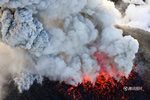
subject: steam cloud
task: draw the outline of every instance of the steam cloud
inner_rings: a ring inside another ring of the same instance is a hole
[[[144,2],[141,0],[133,0],[134,2],[128,5],[128,6],[125,12],[125,16],[123,18],[123,24],[124,24],[131,27],[138,28],[145,30],[150,32],[150,21],[149,19],[150,15],[149,11],[150,13],[150,0],[145,0],[145,2]],[[130,2],[130,0],[125,0],[126,2]],[[140,4],[138,6],[134,5],[136,4]]]
[[[52,80],[61,82],[65,81],[67,84],[76,85],[84,81],[84,77],[88,77],[93,83],[96,81],[96,77],[99,75],[100,67],[94,54],[97,51],[103,52],[108,55],[109,59],[103,59],[109,72],[113,77],[118,79],[118,75],[124,74],[127,78],[131,71],[133,66],[132,62],[138,50],[139,45],[137,41],[130,36],[122,36],[123,31],[115,28],[114,25],[121,22],[121,15],[112,2],[105,0],[0,0],[0,7],[1,5],[0,14],[0,22],[1,26],[0,39],[2,43],[0,45],[0,69],[0,87],[4,84],[6,80],[5,78],[11,75],[13,75],[14,80],[17,85],[20,92],[24,90],[28,90],[35,80],[38,80],[39,83],[42,83],[42,77],[45,76]],[[135,7],[135,9],[139,9],[132,5],[130,5],[126,12],[126,19],[132,18],[131,19],[136,17],[127,14],[130,13],[131,6]],[[111,63],[115,66],[110,66],[109,63]],[[140,21],[139,19],[136,20]]]

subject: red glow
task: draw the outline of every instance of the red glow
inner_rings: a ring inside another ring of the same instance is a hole
[[[120,77],[124,77],[125,76],[123,72],[118,73],[117,71],[116,73],[116,70],[114,66],[115,66],[115,64],[110,62],[110,63],[105,64],[107,63],[104,61],[110,58],[105,54],[105,53],[97,51],[97,52],[94,53],[94,55],[97,59],[98,63],[101,68],[100,73],[99,71],[100,76],[104,76],[106,80],[107,79],[110,79],[108,78],[113,77],[113,75],[117,78],[118,78],[119,81]],[[106,67],[106,65],[109,65],[110,67],[109,71]],[[111,75],[110,73],[111,71]]]
[[[83,77],[85,83],[91,81],[90,77],[86,76]]]

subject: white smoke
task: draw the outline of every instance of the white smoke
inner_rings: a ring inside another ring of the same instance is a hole
[[[138,50],[139,45],[137,41],[138,40],[133,39],[131,36],[127,36],[123,37],[122,35],[122,31],[114,28],[104,28],[102,32],[102,36],[100,50],[108,54],[108,56],[113,58],[115,63],[118,64],[114,66],[117,68],[113,68],[118,72],[112,74],[116,74],[115,76],[119,73],[120,75],[123,71],[125,75],[127,78],[132,69],[133,64],[132,63],[132,59],[136,58],[135,57],[135,53],[139,51]]]
[[[24,58],[26,58],[25,56],[25,52],[23,50],[16,48],[11,48],[8,46],[2,43],[0,43],[0,99],[2,100],[2,95],[4,95],[5,94],[3,88],[4,90],[3,85],[4,84],[9,84],[6,82],[8,82],[18,74],[20,75],[23,71],[24,72],[25,69],[27,64],[27,59]]]
[[[150,12],[149,14],[150,10],[150,0],[144,0],[146,1],[142,3],[138,3],[138,1],[143,1],[141,0],[136,0],[135,3],[132,3],[128,2],[130,3],[127,8],[125,14],[125,15],[123,19],[123,23],[121,23],[131,27],[138,28],[148,31],[150,31],[150,22],[149,17],[150,19]],[[139,5],[136,5],[137,2]]]
[[[29,90],[31,86],[31,84],[32,86],[35,80],[38,81],[36,82],[42,84],[43,79],[44,78],[39,75],[34,75],[21,73],[20,75],[19,73],[19,76],[15,78],[14,79],[14,80],[18,86],[18,89],[20,93],[24,92],[21,90],[25,89],[23,90]]]
[[[96,81],[96,77],[99,75],[100,67],[94,54],[98,50],[108,55],[111,62],[115,65],[114,68],[110,69],[110,65],[106,66],[109,70],[108,71],[115,79],[118,74],[124,73],[127,78],[131,71],[133,66],[132,62],[138,49],[138,42],[130,36],[122,37],[122,31],[113,27],[121,21],[121,15],[112,2],[105,0],[26,0],[8,0],[6,1],[0,0],[1,12],[0,16],[1,30],[0,36],[2,42],[14,48],[20,48],[25,50],[23,51],[29,55],[26,59],[23,55],[21,62],[22,61],[30,60],[30,62],[21,64],[21,68],[23,68],[20,73],[16,75],[15,81],[18,86],[19,91],[21,92],[30,88],[34,81],[38,79],[41,84],[42,76],[46,76],[51,80],[62,82],[65,81],[67,84],[76,85],[84,81],[84,77],[88,77],[93,83]],[[19,57],[14,55],[19,52],[18,51],[13,50],[14,57]],[[18,67],[16,66],[12,66],[13,69]],[[17,69],[13,71],[18,73]],[[115,69],[115,73],[111,70]],[[1,58],[5,61],[7,59]],[[12,64],[17,65],[16,62]],[[110,63],[107,59],[106,62]],[[21,74],[22,71],[25,74]],[[11,65],[8,64],[6,67]],[[7,55],[8,57],[11,55]]]
[[[87,0],[4,0],[4,1],[2,0],[0,5],[3,7],[14,8],[23,8],[27,7],[31,9],[30,10],[32,9],[33,13],[37,13],[33,11],[38,10],[42,11],[41,12],[40,14],[42,15],[45,14],[48,16],[46,17],[53,18],[57,18],[55,17],[61,18],[61,19],[66,17],[70,15],[70,14],[74,14],[80,12],[82,8],[83,9],[87,2]]]
[[[122,0],[127,3],[140,4],[144,4],[143,0]]]

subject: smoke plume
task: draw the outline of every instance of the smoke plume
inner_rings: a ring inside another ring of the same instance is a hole
[[[135,2],[128,5],[126,10],[125,12],[125,16],[123,18],[123,24],[124,24],[131,27],[138,28],[148,31],[150,31],[150,21],[149,19],[150,15],[149,11],[150,13],[150,0],[145,0],[145,2],[144,2],[141,0],[132,0]],[[135,4],[139,3],[138,4],[138,5]],[[130,0],[126,0],[128,1]]]
[[[119,80],[119,76],[124,75],[127,77],[131,71],[133,66],[132,61],[135,57],[135,53],[137,53],[139,45],[137,40],[130,36],[122,36],[123,31],[115,28],[114,25],[121,23],[122,18],[120,13],[115,7],[114,3],[110,1],[104,0],[25,0],[0,0],[0,39],[2,43],[0,45],[0,60],[1,62],[0,67],[2,72],[0,74],[0,88],[6,80],[5,78],[11,75],[17,85],[20,92],[23,92],[23,90],[28,90],[35,80],[42,84],[42,77],[47,77],[51,80],[55,81],[64,82],[75,86],[83,82],[87,78],[94,83],[95,82],[101,68],[98,64],[97,60],[94,54],[97,50],[100,53],[105,53],[109,58],[102,60],[106,63],[106,67],[111,76]],[[134,7],[133,11],[139,8],[129,4],[126,14],[126,19],[130,19],[135,18],[136,15],[129,15],[130,9]],[[144,5],[143,9],[148,6]],[[114,66],[110,66],[111,63]],[[136,19],[139,21],[141,19]]]

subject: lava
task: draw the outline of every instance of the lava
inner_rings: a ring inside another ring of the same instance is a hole
[[[105,78],[104,74],[97,77],[97,80],[95,84],[93,84],[89,81],[87,82],[83,82],[83,83],[78,85],[77,87],[73,86],[66,85],[65,83],[59,84],[57,84],[57,86],[60,90],[59,89],[59,93],[63,93],[61,94],[64,95],[65,99],[82,100],[97,100],[101,99],[103,100],[107,100],[114,99],[112,100],[121,99],[126,100],[136,93],[137,95],[137,92],[141,94],[142,93],[144,93],[144,89],[143,89],[140,91],[126,91],[123,89],[125,86],[130,87],[142,87],[143,85],[142,80],[138,77],[136,72],[132,71],[128,79],[124,77],[121,77],[121,80],[119,81],[113,78],[114,77]]]

